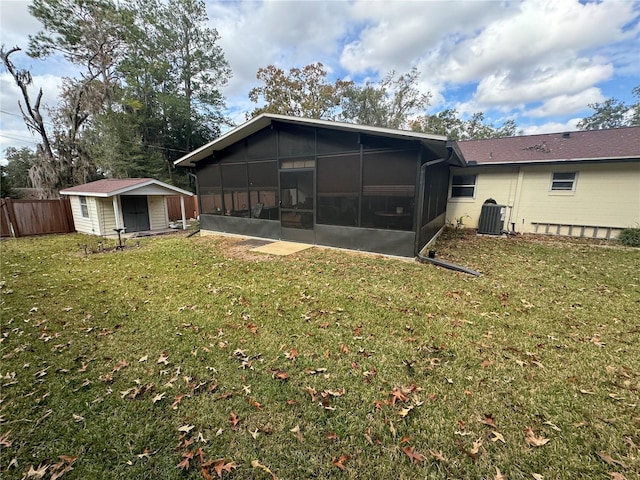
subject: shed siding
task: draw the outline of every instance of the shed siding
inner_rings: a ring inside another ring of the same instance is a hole
[[[619,163],[608,163],[598,164],[533,165],[517,167],[475,167],[463,169],[452,169],[452,174],[477,174],[475,199],[449,199],[447,211],[448,222],[454,224],[456,218],[463,217],[464,227],[477,228],[483,202],[488,198],[494,198],[497,203],[509,206],[504,228],[510,227],[507,223],[515,223],[515,230],[522,233],[536,232],[536,225],[568,225],[595,227],[613,227],[613,237],[617,230],[640,224],[640,166],[639,162]],[[578,172],[574,192],[550,191],[553,172]],[[553,233],[569,234],[568,228],[562,231],[554,228]],[[579,229],[572,234],[581,234]]]
[[[166,205],[166,200],[164,196],[148,196],[148,203],[149,211],[150,229],[153,230],[164,229],[168,227],[169,220],[168,219],[168,213]]]
[[[112,198],[97,198],[97,204],[100,216],[100,221],[101,235],[116,235],[116,232],[113,230],[116,228],[115,213],[113,207],[113,202]]]
[[[100,235],[99,228],[98,212],[96,206],[96,199],[92,197],[86,197],[89,216],[89,219],[82,216],[79,196],[69,196],[76,231],[82,233]]]

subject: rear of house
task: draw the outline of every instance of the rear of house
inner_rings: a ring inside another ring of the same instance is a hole
[[[450,145],[467,166],[452,168],[447,213],[448,223],[476,229],[481,219],[484,201],[491,199],[504,207],[503,229],[523,233],[542,233],[599,238],[615,238],[622,229],[640,226],[640,127],[586,131],[458,142]]]

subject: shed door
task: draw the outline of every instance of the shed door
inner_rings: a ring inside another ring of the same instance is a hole
[[[147,200],[147,196],[121,196],[121,202],[124,225],[126,232],[132,232],[145,231],[150,229],[149,212]]]

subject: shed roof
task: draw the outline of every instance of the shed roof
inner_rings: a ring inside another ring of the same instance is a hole
[[[99,197],[110,197],[123,194],[128,194],[135,195],[136,193],[142,195],[184,195],[191,196],[192,193],[174,186],[159,181],[151,178],[131,178],[129,179],[103,179],[68,188],[60,191],[61,195],[77,195]]]
[[[275,114],[264,113],[254,118],[184,156],[174,162],[175,166],[194,167],[196,162],[204,159],[217,151],[223,150],[231,145],[268,126],[274,121],[278,121],[297,125],[322,127],[330,129],[363,133],[398,139],[419,141],[439,155],[446,156],[446,137],[438,135],[428,134],[410,131],[360,125],[324,120],[301,118]]]
[[[640,159],[640,126],[601,130],[577,131],[536,135],[520,136],[481,140],[460,141],[453,143],[454,151],[469,164],[487,165],[517,163],[534,163],[576,161],[619,160]]]

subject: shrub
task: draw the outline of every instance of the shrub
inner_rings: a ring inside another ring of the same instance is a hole
[[[621,231],[617,239],[621,244],[634,247],[640,247],[640,226],[635,228],[627,228]]]

